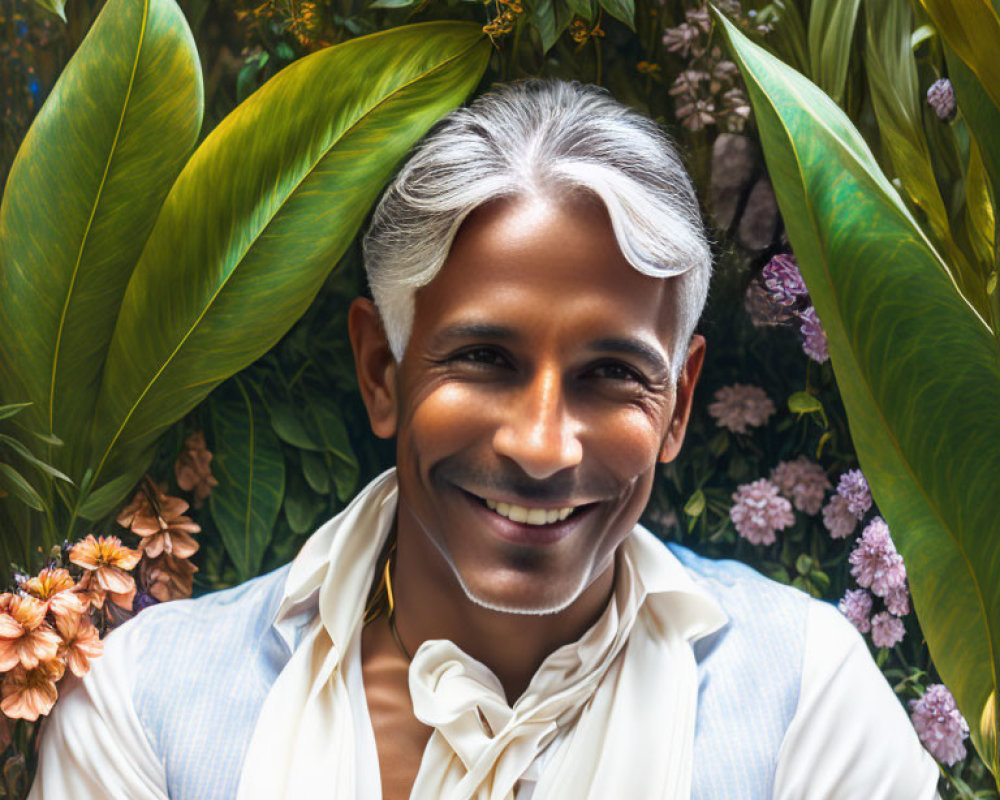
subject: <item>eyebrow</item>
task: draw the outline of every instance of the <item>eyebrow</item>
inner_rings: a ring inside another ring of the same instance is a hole
[[[588,350],[605,353],[616,353],[633,357],[645,363],[646,367],[658,375],[669,373],[669,365],[660,352],[656,349],[643,341],[631,338],[607,337],[589,343]]]
[[[632,357],[642,361],[648,369],[657,375],[666,375],[669,371],[669,365],[661,353],[654,347],[638,339],[623,337],[605,337],[589,343],[586,349],[598,353],[615,353]],[[433,340],[440,342],[452,339],[483,339],[495,341],[513,341],[520,338],[515,330],[506,326],[489,323],[461,322],[447,326],[436,333]]]

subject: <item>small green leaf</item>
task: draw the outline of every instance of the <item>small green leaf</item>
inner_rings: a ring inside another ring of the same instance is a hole
[[[825,572],[818,570],[813,570],[809,575],[810,580],[824,593],[830,588],[831,581],[829,577]]]
[[[683,510],[688,516],[697,517],[703,513],[706,505],[706,499],[703,491],[699,489],[694,492],[685,504]]]
[[[420,0],[377,0],[369,5],[369,8],[381,8],[385,9],[396,8],[406,8],[417,4]]]
[[[788,399],[788,407],[791,412],[801,414],[820,412],[823,410],[821,402],[813,395],[804,391],[793,393]]]
[[[34,510],[44,511],[47,506],[39,494],[24,477],[8,464],[0,463],[0,486]]]
[[[809,15],[809,29],[808,33],[811,79],[838,104],[842,102],[852,46],[852,42],[861,0],[813,0]]]
[[[283,508],[287,522],[293,531],[297,534],[304,534],[309,532],[313,529],[315,520],[325,505],[324,499],[313,492],[303,483],[294,470],[288,472],[288,478]]]
[[[813,568],[814,564],[814,560],[807,553],[803,553],[798,556],[795,565],[796,571],[801,575],[805,576],[809,574]]]
[[[302,420],[300,412],[290,404],[284,403],[272,403],[270,410],[270,415],[272,427],[280,439],[288,444],[300,449],[318,451],[323,449],[306,428]]]
[[[72,484],[72,480],[62,472],[37,458],[29,449],[18,440],[4,434],[0,434],[0,443],[4,444],[16,452],[26,461],[33,466],[45,473],[55,478],[66,482]]]
[[[357,461],[347,462],[333,457],[330,465],[338,499],[345,503],[353,497],[357,485],[360,469]]]
[[[631,30],[635,31],[635,26],[634,21],[635,11],[634,0],[600,0],[601,7],[614,17],[627,25]]]
[[[720,430],[709,442],[709,450],[714,456],[719,457],[728,449],[730,438],[726,431]]]
[[[65,11],[66,0],[34,0],[36,5],[50,12],[56,14],[65,24],[66,20]]]
[[[303,474],[308,484],[313,490],[321,495],[325,495],[329,493],[331,486],[330,474],[327,469],[325,461],[322,455],[314,452],[304,450],[300,453]]]
[[[543,52],[547,52],[556,42],[560,32],[557,28],[554,4],[554,0],[536,0],[530,19],[533,26],[537,31],[542,45]]]
[[[87,495],[83,503],[78,507],[78,515],[89,521],[95,521],[103,517],[112,510],[138,481],[145,468],[136,471],[123,474],[108,482],[95,491]]]
[[[30,402],[19,403],[3,405],[0,405],[0,420],[12,417],[24,409],[32,405],[31,401]]]

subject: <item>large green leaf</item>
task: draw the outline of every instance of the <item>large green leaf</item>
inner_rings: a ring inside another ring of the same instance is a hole
[[[855,27],[857,19],[860,0],[813,0],[808,23],[808,40],[811,76],[816,83],[839,104],[843,99]]]
[[[912,52],[913,15],[908,0],[867,0],[865,62],[873,106],[883,144],[895,174],[913,205],[920,209],[929,224],[935,245],[944,254],[965,296],[985,318],[989,313],[985,292],[985,276],[979,273],[953,240],[949,217],[937,183],[930,150],[923,128],[922,107],[926,102],[920,89],[916,61]]]
[[[740,65],[750,92],[769,170],[794,250],[828,336],[833,364],[858,456],[907,566],[915,608],[936,666],[970,723],[977,749],[996,775],[999,760],[995,727],[984,731],[978,724],[1000,677],[1000,497],[995,488],[1000,471],[1000,348],[993,332],[960,294],[946,267],[878,166],[860,135],[836,105],[806,78],[760,49],[723,20],[734,58]]]
[[[958,3],[953,0],[922,0],[923,5],[935,26],[949,46],[978,78],[981,85],[995,107],[1000,107],[1000,59],[997,52],[1000,47],[1000,14],[995,3],[990,0],[964,0]]]
[[[4,398],[29,399],[35,404],[28,415],[31,427],[59,435],[68,445],[58,457],[79,478],[86,459],[85,446],[96,401],[102,366],[126,285],[164,197],[196,142],[201,123],[203,99],[201,69],[191,32],[174,0],[109,0],[34,120],[12,166],[0,213],[0,363]]]
[[[211,396],[210,405],[215,446],[213,462],[213,474],[220,483],[212,491],[210,499],[211,512],[228,554],[235,565],[241,581],[249,579],[258,573],[282,504],[285,488],[285,466],[281,445],[267,421],[266,414],[238,376]]]
[[[478,26],[470,23],[437,22],[396,28],[316,52],[288,66],[232,112],[201,144],[172,187],[128,286],[108,354],[95,419],[95,484],[109,480],[147,452],[158,435],[207,395],[213,387],[269,350],[302,314],[353,237],[401,158],[438,118],[461,102],[479,82],[492,49]]]

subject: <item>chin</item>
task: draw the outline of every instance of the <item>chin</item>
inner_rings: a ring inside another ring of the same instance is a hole
[[[535,575],[530,576],[518,575],[512,580],[491,580],[485,576],[478,580],[467,580],[456,566],[452,564],[454,575],[469,601],[485,609],[501,613],[536,616],[557,614],[571,606],[580,596],[586,587],[586,580],[582,579],[575,583],[555,582],[543,576]]]

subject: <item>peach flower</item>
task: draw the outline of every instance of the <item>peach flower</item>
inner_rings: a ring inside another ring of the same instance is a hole
[[[100,656],[103,652],[103,645],[98,630],[87,615],[57,618],[56,627],[62,641],[59,647],[58,656],[77,677],[83,677],[89,670],[89,660]]]
[[[194,492],[194,507],[200,509],[218,482],[211,473],[211,463],[213,455],[207,448],[202,430],[198,431],[186,437],[183,451],[176,460],[174,469],[178,486],[185,491]]]
[[[83,614],[87,608],[87,604],[76,592],[77,585],[66,569],[48,567],[41,570],[38,576],[29,579],[22,584],[22,590],[44,602],[47,610],[51,610],[56,617],[70,616]]]
[[[129,505],[116,518],[119,524],[141,537],[139,551],[148,557],[154,558],[164,553],[186,558],[194,554],[199,547],[190,534],[200,532],[200,527],[184,514],[190,504],[179,498],[168,496],[158,489],[153,499],[144,491],[140,490]]]
[[[190,597],[193,589],[193,575],[198,569],[187,560],[164,554],[156,559],[145,559],[141,566],[141,580],[148,593],[161,602]]]
[[[11,719],[22,719],[33,721],[50,712],[58,696],[56,682],[64,675],[65,667],[59,660],[42,661],[35,669],[26,669],[19,665],[5,675],[0,686],[0,694],[3,698],[0,702],[0,711]]]
[[[106,593],[119,606],[130,610],[135,592],[135,583],[133,577],[127,573],[139,563],[141,553],[124,546],[117,537],[101,537],[97,539],[91,534],[73,546],[69,555],[70,561],[88,571],[80,581],[79,590],[95,607],[102,608]]]
[[[32,596],[0,595],[0,673],[9,670],[17,665],[30,669],[37,667],[39,663],[55,658],[60,640],[57,633],[45,621],[46,605]]]

